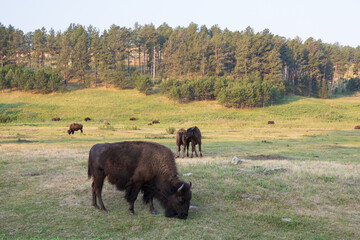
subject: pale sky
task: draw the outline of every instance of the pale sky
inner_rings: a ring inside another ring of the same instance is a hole
[[[92,25],[102,31],[108,28],[113,24],[123,27],[133,28],[136,21],[141,25],[153,23],[156,27],[165,22],[173,28],[179,26],[186,27],[192,22],[200,25],[205,25],[209,28],[214,25],[218,25],[222,29],[227,28],[232,31],[242,31],[250,25],[257,33],[267,28],[271,33],[292,39],[298,36],[304,41],[310,37],[321,40],[326,43],[338,43],[344,46],[348,45],[355,47],[360,46],[360,0],[295,0],[200,0],[103,0],[99,1],[91,0],[63,0],[59,1],[49,0],[0,0],[0,23],[6,26],[11,25],[18,29],[22,30],[26,33],[44,27],[48,30],[52,28],[56,31],[64,31],[71,23],[80,24],[86,27]]]

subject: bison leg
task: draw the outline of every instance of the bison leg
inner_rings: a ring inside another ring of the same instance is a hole
[[[178,158],[180,154],[181,145],[177,145],[177,149],[176,158]]]
[[[187,151],[187,157],[189,157],[189,141],[186,145]]]
[[[143,200],[145,203],[149,203],[150,211],[150,212],[154,214],[158,214],[153,205],[153,198],[155,194],[153,186],[149,185],[144,185],[142,188],[143,192],[144,192],[143,196]]]
[[[201,147],[201,143],[198,144],[199,146],[200,157],[204,156],[202,154]]]
[[[195,144],[193,142],[191,143],[192,147],[191,158],[193,157],[194,150],[197,157],[197,153],[195,148]]]
[[[98,209],[99,209],[99,207],[96,202],[96,193],[94,185],[95,186],[94,182],[93,181],[92,186],[92,206],[93,206]]]
[[[134,215],[135,214],[134,209],[134,203],[136,200],[139,192],[141,188],[141,184],[137,183],[138,184],[132,183],[131,183],[125,187],[126,191],[125,195],[125,199],[129,202],[129,208],[130,214]]]
[[[185,154],[186,144],[183,144],[182,154],[182,158],[184,158]]]
[[[100,210],[108,212],[104,205],[102,198],[102,190],[103,184],[105,177],[104,175],[101,175],[96,178],[94,178],[93,187],[93,195],[94,193],[94,190],[100,205]],[[95,208],[99,208],[98,207],[96,203],[96,199],[95,202],[95,206],[94,203],[94,195],[93,196],[93,205]]]
[[[83,129],[82,128],[80,129],[81,133],[83,133]]]
[[[153,205],[153,199],[152,197],[149,201],[150,205],[150,212],[156,215],[159,213],[155,210],[155,209]]]
[[[198,154],[196,150],[196,143],[194,143],[193,146],[193,148],[195,152],[195,156],[198,157]]]

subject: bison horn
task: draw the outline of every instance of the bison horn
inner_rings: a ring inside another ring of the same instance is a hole
[[[179,192],[183,189],[184,185],[185,184],[182,184],[177,191],[178,192]]]

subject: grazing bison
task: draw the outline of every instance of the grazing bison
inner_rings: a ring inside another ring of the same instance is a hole
[[[83,120],[86,121],[86,122],[90,120],[92,119],[88,117],[87,117]]]
[[[273,121],[268,121],[268,124],[275,124],[275,122]]]
[[[150,211],[156,214],[153,204],[153,198],[157,198],[165,209],[165,217],[177,217],[183,219],[187,219],[191,196],[191,185],[179,179],[175,161],[174,155],[170,149],[160,144],[151,142],[134,141],[132,142],[104,143],[95,145],[90,149],[88,164],[88,178],[93,178],[92,189],[92,205],[100,210],[107,211],[105,207],[101,196],[104,179],[108,176],[108,181],[116,186],[118,190],[125,190],[125,198],[129,204],[130,213],[134,215],[134,203],[137,198],[139,192],[143,191],[143,201],[150,204]],[[97,204],[96,198],[100,205],[100,208]]]
[[[360,125],[358,125],[353,128],[355,129],[360,129]]]
[[[194,150],[195,152],[196,157],[198,157],[198,155],[196,151],[196,145],[200,146],[199,147],[200,157],[202,157],[201,144],[201,134],[200,129],[196,126],[195,126],[188,129],[187,130],[185,134],[185,141],[187,142],[191,142],[192,146],[192,148],[191,159],[193,156]]]
[[[69,135],[72,134],[74,134],[74,132],[80,130],[82,134],[83,132],[83,125],[79,123],[72,123],[67,131]]]
[[[133,121],[137,119],[135,117],[131,117],[130,120]]]
[[[110,123],[105,120],[104,121],[104,125],[110,125]]]
[[[182,155],[183,159],[185,155],[185,147],[187,150],[187,157],[189,156],[188,152],[189,146],[189,141],[187,141],[185,136],[186,132],[186,130],[184,129],[179,129],[176,135],[176,141],[177,151],[176,158],[178,158],[180,154],[181,145],[183,145]]]
[[[52,118],[52,121],[60,121],[60,118],[58,117],[54,118]]]
[[[153,124],[151,122],[147,124],[150,126]]]
[[[159,124],[160,123],[159,120],[153,120],[152,123],[155,124]]]

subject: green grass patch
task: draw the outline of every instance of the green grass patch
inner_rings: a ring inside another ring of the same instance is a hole
[[[0,94],[0,111],[15,118],[0,124],[0,223],[0,239],[205,239],[360,239],[360,224],[357,210],[360,199],[360,162],[360,131],[352,129],[360,123],[359,96],[348,96],[325,100],[290,96],[285,97],[279,104],[265,108],[251,109],[228,109],[213,101],[192,102],[187,104],[175,103],[158,94],[145,96],[134,90],[94,89],[86,89],[71,92],[41,95],[18,92]],[[202,133],[202,146],[203,158],[176,158],[180,178],[193,184],[192,208],[186,221],[164,218],[164,211],[156,200],[154,203],[160,215],[152,215],[145,204],[141,203],[141,193],[135,203],[136,215],[130,216],[124,194],[105,181],[103,199],[110,213],[102,213],[91,206],[91,182],[87,177],[87,161],[90,148],[96,143],[139,140],[159,142],[176,152],[175,133],[178,129],[198,126]],[[83,123],[84,133],[77,132],[69,136],[66,131],[72,122]],[[235,155],[244,162],[236,165],[230,162]],[[159,120],[160,124],[148,125],[152,120]],[[61,117],[59,122],[50,121],[54,117]],[[266,171],[279,168],[285,170],[268,172]],[[273,125],[267,125],[268,120],[275,121]],[[129,121],[130,117],[135,117],[137,122]],[[91,121],[85,122],[84,117],[90,117]],[[111,124],[105,127],[104,120]]]

